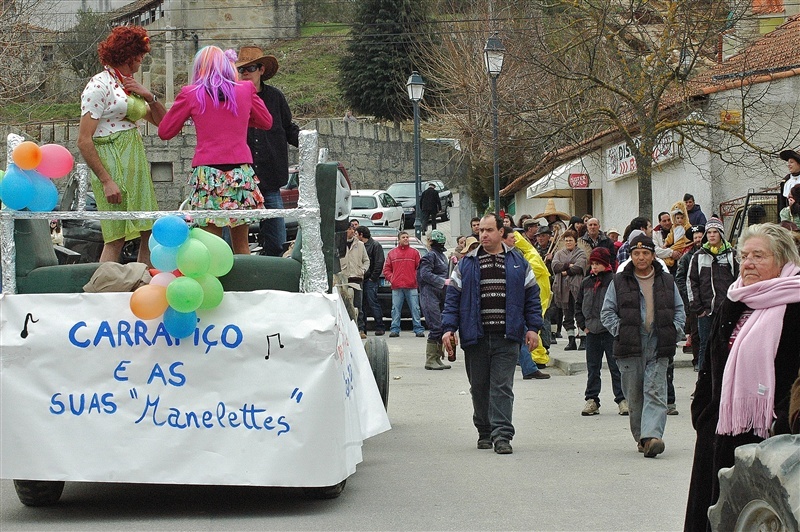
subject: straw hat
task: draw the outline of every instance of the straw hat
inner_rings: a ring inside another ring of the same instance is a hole
[[[570,215],[556,210],[554,201],[551,197],[547,202],[544,212],[537,214],[534,219],[544,218],[551,215],[557,215],[561,220],[566,221],[570,219]]]
[[[275,75],[279,67],[277,60],[273,55],[265,55],[262,49],[253,45],[241,47],[238,53],[238,60],[234,63],[237,68],[255,63],[259,63],[263,65],[265,69],[264,73],[261,78],[262,81],[266,81]]]

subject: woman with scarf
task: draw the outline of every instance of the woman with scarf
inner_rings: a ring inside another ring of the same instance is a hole
[[[740,238],[738,248],[740,275],[731,286],[713,322],[706,363],[700,372],[692,405],[692,420],[697,436],[684,531],[710,531],[707,511],[719,498],[718,471],[734,466],[734,450],[741,445],[760,442],[772,435],[789,433],[789,414],[790,390],[800,368],[800,257],[789,231],[775,224],[761,224],[748,227]]]
[[[237,55],[233,50],[223,51],[215,46],[206,46],[197,52],[193,61],[191,84],[183,87],[159,127],[158,134],[161,139],[168,140],[180,134],[187,119],[192,118],[197,136],[197,142],[192,163],[193,170],[188,182],[191,188],[189,202],[192,210],[219,210],[264,209],[264,199],[258,187],[259,182],[252,168],[252,154],[247,142],[247,127],[271,129],[273,120],[262,99],[258,96],[254,84],[248,81],[240,82],[234,64]],[[224,225],[230,227],[233,250],[235,254],[249,254],[248,231],[248,219],[215,218],[211,220],[195,219],[196,223],[213,234],[221,236]]]
[[[150,41],[146,30],[138,26],[118,26],[98,47],[98,56],[105,69],[90,79],[81,96],[81,115],[77,145],[82,156],[91,170],[91,184],[99,211],[155,211],[159,210],[141,135],[135,122],[144,119],[157,127],[167,111],[153,93],[135,80],[133,76],[140,68],[145,55],[150,52]],[[99,261],[119,261],[125,241],[142,236],[137,261],[150,264],[148,240],[154,221],[147,219],[131,220],[101,220],[104,245]]]
[[[557,252],[553,258],[552,268],[554,279],[553,291],[555,304],[564,311],[563,326],[568,335],[568,343],[564,350],[575,350],[579,348],[576,344],[575,319],[575,305],[582,280],[586,273],[587,265],[587,256],[583,249],[577,246],[578,234],[573,230],[567,230],[563,235],[564,248]],[[581,335],[581,343],[583,343],[583,335]]]

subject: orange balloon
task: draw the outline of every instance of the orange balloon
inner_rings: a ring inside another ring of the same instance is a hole
[[[130,308],[134,315],[143,320],[151,320],[162,316],[168,307],[166,295],[166,287],[157,285],[144,285],[136,290],[132,295],[130,301]]]
[[[31,170],[37,167],[42,162],[42,155],[40,147],[35,143],[31,141],[26,141],[19,144],[12,152],[12,158],[15,164],[22,170]]]

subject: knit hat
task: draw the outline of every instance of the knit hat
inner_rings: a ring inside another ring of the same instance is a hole
[[[443,232],[439,230],[432,230],[429,236],[430,240],[439,244],[444,245],[446,241],[446,238]]]
[[[645,234],[641,234],[632,239],[629,246],[631,252],[636,249],[645,249],[655,253],[655,246],[653,240]]]
[[[716,229],[720,234],[720,235],[724,237],[724,226],[721,220],[712,216],[711,218],[707,220],[705,227],[705,233],[707,233],[709,229]]]
[[[603,247],[595,247],[591,252],[589,258],[589,262],[596,262],[602,265],[607,269],[611,268],[610,259],[610,254],[609,250]]]

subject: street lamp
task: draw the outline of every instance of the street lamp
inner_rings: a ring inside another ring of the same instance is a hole
[[[417,239],[421,238],[420,196],[421,194],[421,164],[420,153],[419,130],[419,102],[423,98],[425,87],[424,81],[416,70],[409,77],[406,85],[408,96],[413,105],[414,131],[414,161],[415,183],[415,197],[416,201],[415,214],[415,235]]]
[[[500,199],[499,184],[498,130],[498,120],[497,77],[501,74],[505,50],[501,41],[495,32],[487,40],[484,50],[484,58],[486,71],[490,78],[492,97],[493,130],[494,192],[494,200],[495,212],[499,213],[499,203]]]

